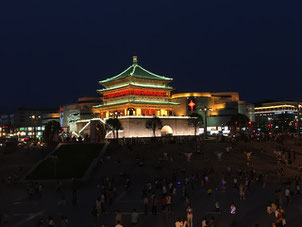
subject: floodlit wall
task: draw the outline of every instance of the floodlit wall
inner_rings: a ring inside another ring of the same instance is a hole
[[[119,119],[123,127],[123,130],[119,132],[119,136],[120,138],[125,137],[125,138],[134,137],[151,137],[154,135],[153,134],[152,130],[146,129],[145,124],[148,118],[149,119],[153,117],[147,118],[149,117],[124,117]],[[188,121],[186,117],[183,118],[179,117],[162,117],[164,118],[160,118],[162,122],[162,126],[166,126],[166,125],[171,127],[173,131],[173,135],[179,136],[182,135],[194,135],[194,128],[190,126],[188,126]],[[161,136],[161,131],[157,129],[156,134],[157,137]],[[108,138],[112,138],[111,132],[108,136]]]

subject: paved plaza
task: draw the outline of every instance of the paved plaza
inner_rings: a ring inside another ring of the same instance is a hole
[[[277,164],[273,151],[282,148],[274,142],[254,142],[231,145],[226,143],[216,143],[200,144],[200,153],[196,152],[196,143],[172,144],[164,144],[157,142],[156,143],[117,147],[113,146],[108,148],[107,156],[102,163],[95,171],[89,181],[77,186],[78,198],[78,203],[76,207],[72,207],[72,186],[70,182],[63,182],[62,190],[67,203],[60,205],[61,195],[56,192],[57,182],[42,182],[43,189],[42,197],[35,196],[30,200],[26,189],[26,185],[1,183],[0,200],[0,211],[5,214],[8,222],[7,226],[36,226],[40,218],[44,219],[45,227],[49,216],[53,216],[56,226],[60,226],[61,215],[67,216],[69,220],[69,226],[89,227],[104,224],[108,226],[115,226],[116,209],[121,212],[123,226],[131,226],[131,212],[135,208],[139,214],[138,226],[156,226],[161,227],[174,226],[178,217],[186,217],[186,196],[193,210],[193,226],[201,226],[202,219],[214,217],[216,226],[249,226],[253,227],[257,224],[261,226],[270,226],[275,219],[274,214],[267,214],[267,205],[275,201],[275,189],[281,189],[282,199],[282,206],[285,211],[287,226],[301,226],[302,216],[301,198],[295,192],[291,195],[289,204],[286,204],[284,193],[289,180],[300,174],[298,167],[301,162],[301,148],[291,143],[283,145],[294,150],[297,154],[293,164]],[[105,202],[105,209],[97,219],[92,213],[99,191],[108,176],[115,189],[112,204]],[[239,176],[241,170],[245,177],[251,168],[255,170],[255,175],[267,175],[267,184],[263,188],[263,181],[259,181],[257,177],[251,178],[250,186],[246,193],[246,200],[240,200],[239,190],[233,187],[233,178]],[[176,195],[172,195],[168,190],[167,194],[171,194],[172,198],[171,211],[161,211],[161,198],[163,182],[168,185],[170,181],[174,183],[176,190]],[[143,197],[150,199],[152,192],[159,201],[156,215],[151,214],[151,202],[148,206],[148,213],[145,215]],[[245,152],[252,152],[251,159],[252,167],[247,166]],[[232,202],[236,205],[237,211],[235,217],[230,214],[230,206]],[[144,185],[150,183],[152,188],[147,194],[143,193]],[[193,152],[189,163],[186,158],[185,152]],[[220,213],[215,212],[215,202],[220,204]],[[205,175],[209,178],[207,185],[202,183]],[[217,156],[218,152],[224,152],[220,161]],[[283,170],[283,175],[276,172],[281,166]],[[232,150],[228,153],[225,148],[232,145]],[[222,186],[222,180],[226,181],[225,190]],[[126,188],[127,177],[131,183]],[[209,188],[214,193],[208,194]],[[187,195],[183,194],[184,187]]]

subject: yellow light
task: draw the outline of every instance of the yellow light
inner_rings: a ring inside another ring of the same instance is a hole
[[[265,109],[276,108],[288,107],[295,108],[295,106],[291,105],[277,105],[275,106],[271,106],[259,107],[255,107],[255,110]]]
[[[211,93],[204,93],[198,92],[195,92],[191,93],[183,93],[171,95],[173,96],[171,97],[172,99],[175,98],[192,97],[211,97]]]

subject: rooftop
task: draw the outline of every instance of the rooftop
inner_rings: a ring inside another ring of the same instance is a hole
[[[113,81],[124,78],[128,76],[136,77],[145,79],[160,80],[171,81],[174,79],[155,74],[145,69],[139,65],[138,66],[137,58],[135,55],[133,58],[133,64],[125,70],[119,74],[110,78],[104,79],[106,80],[99,81],[100,84],[105,83]]]

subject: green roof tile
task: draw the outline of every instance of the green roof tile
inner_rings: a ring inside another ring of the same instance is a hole
[[[162,80],[171,81],[174,79],[155,74],[151,72],[150,72],[137,64],[137,62],[134,62],[132,65],[125,70],[119,74],[110,78],[100,81],[100,83],[104,83],[120,79],[130,76],[147,79]]]
[[[172,89],[174,88],[169,86],[165,86],[149,85],[145,85],[133,83],[129,83],[121,85],[114,87],[107,88],[101,89],[96,90],[99,92],[108,91],[120,88],[126,87],[130,85],[138,87],[150,88],[163,89]]]

